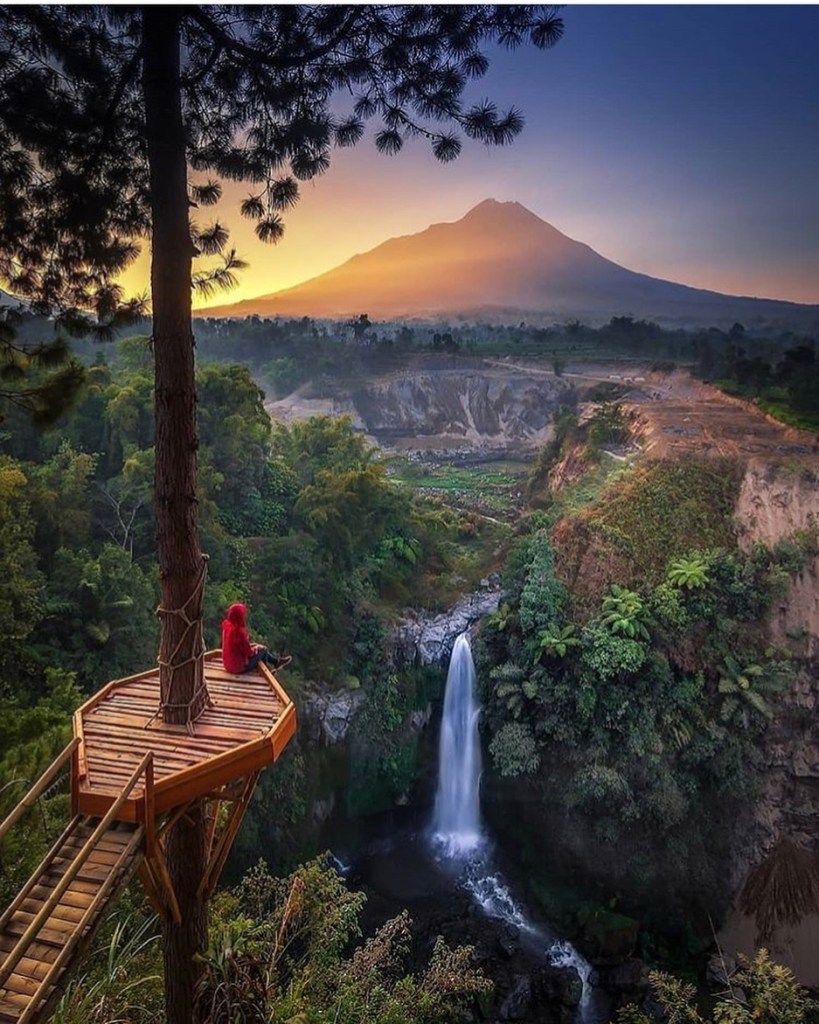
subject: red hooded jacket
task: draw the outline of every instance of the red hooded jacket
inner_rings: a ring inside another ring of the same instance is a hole
[[[226,671],[233,673],[241,673],[254,651],[250,641],[246,625],[247,608],[243,603],[234,603],[229,607],[225,618],[222,623],[222,659]]]

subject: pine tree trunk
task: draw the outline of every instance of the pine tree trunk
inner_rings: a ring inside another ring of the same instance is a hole
[[[185,140],[181,106],[179,8],[157,5],[143,8],[143,83],[152,208],[152,247],[151,284],[155,370],[155,507],[162,608],[181,609],[196,590],[202,564],[199,546],[196,461],[197,442],[193,335],[191,323],[191,282],[193,247],[190,237]],[[193,955],[205,949],[207,937],[207,906],[195,893],[207,864],[204,806],[200,800],[171,831],[167,845],[168,867],[181,909],[181,927],[168,922],[163,930],[167,1024],[192,1024],[194,985],[200,972]],[[161,619],[160,668],[163,689],[172,705],[165,713],[166,720],[185,722],[194,692],[196,663],[191,662],[170,674],[166,666],[176,650],[175,661],[183,661],[194,653],[197,634],[192,629],[184,639],[185,624],[178,616],[166,615]],[[201,616],[201,595],[186,606],[188,618]]]

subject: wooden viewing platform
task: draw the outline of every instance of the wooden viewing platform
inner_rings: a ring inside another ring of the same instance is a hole
[[[275,761],[294,734],[296,725],[295,706],[265,664],[250,674],[237,675],[224,671],[219,650],[205,654],[205,678],[212,703],[191,728],[167,723],[156,716],[159,703],[158,668],[107,684],[74,714],[74,735],[79,738],[77,808],[79,813],[97,816],[104,814],[147,749],[153,752],[156,813],[162,813],[209,793]],[[136,821],[144,786],[138,785],[118,815],[121,820]]]
[[[295,706],[265,664],[250,674],[232,675],[223,669],[219,650],[205,654],[204,673],[212,703],[192,726],[167,724],[159,718],[159,675],[156,669],[107,684],[74,714],[74,739],[0,826],[0,840],[69,764],[72,819],[0,919],[0,1024],[29,1024],[47,1019],[100,921],[136,871],[157,913],[180,922],[180,911],[165,862],[165,839],[170,828],[195,800],[207,800],[208,860],[198,891],[205,897],[214,889],[263,768],[276,760],[296,731]],[[226,818],[219,813],[222,802],[233,805]]]

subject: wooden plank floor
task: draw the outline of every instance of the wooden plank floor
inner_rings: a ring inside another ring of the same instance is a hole
[[[32,1020],[37,1020],[59,995],[63,980],[82,954],[85,943],[133,873],[142,857],[141,842],[137,844],[135,826],[116,822],[99,841],[55,908],[39,930],[9,978],[0,989],[0,1024],[15,1024],[26,1010],[39,985],[66,945],[76,937],[79,942],[58,975],[39,999]],[[87,819],[79,819],[35,877],[27,883],[24,899],[0,928],[0,969],[19,939],[44,905],[83,845],[92,833],[97,822]],[[82,927],[83,936],[77,935],[81,920],[99,891],[114,870],[117,874],[107,894],[91,920]]]
[[[81,782],[81,791],[109,795],[118,794],[146,751],[153,750],[156,782],[264,736],[274,727],[284,711],[284,704],[261,673],[235,675],[225,672],[219,663],[206,662],[206,680],[213,704],[195,723],[193,736],[184,726],[168,724],[154,717],[159,703],[159,677],[156,673],[120,683],[97,704],[84,710],[82,716],[87,775]],[[142,788],[140,784],[133,794],[138,797]]]

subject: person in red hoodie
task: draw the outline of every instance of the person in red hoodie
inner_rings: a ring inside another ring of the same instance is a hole
[[[250,641],[246,623],[247,610],[245,605],[237,602],[230,606],[222,623],[222,659],[225,670],[234,674],[249,672],[262,662],[277,670],[289,664],[292,658],[287,655],[276,657],[264,646]]]

